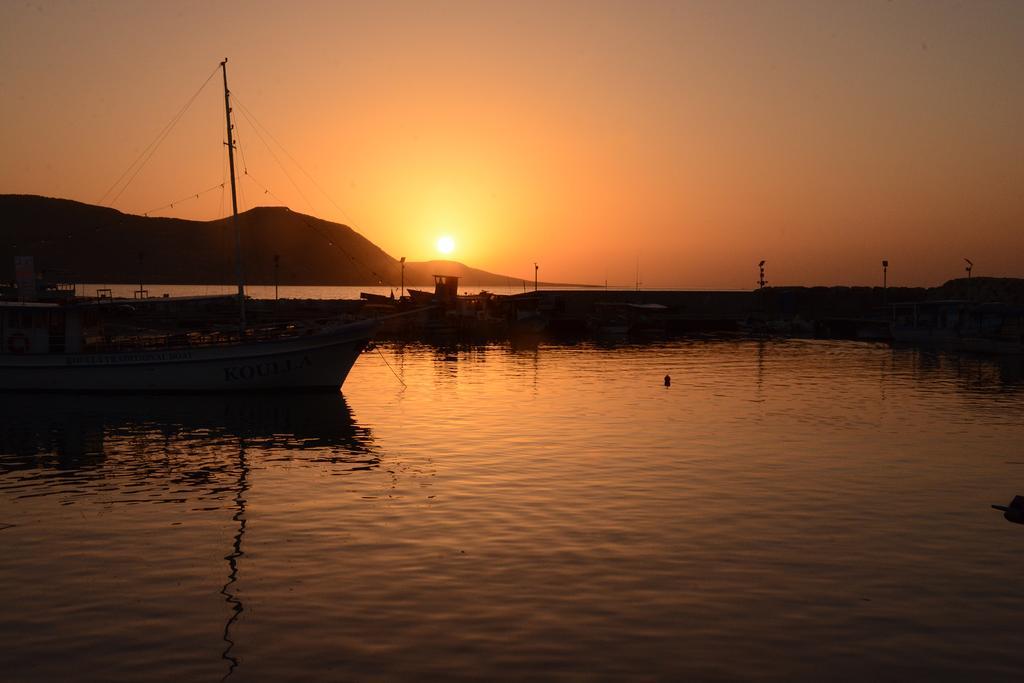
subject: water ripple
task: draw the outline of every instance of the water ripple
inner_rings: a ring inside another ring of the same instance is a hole
[[[13,680],[74,678],[83,672],[102,680],[463,679],[839,680],[1008,678],[1024,665],[1016,634],[1024,593],[1010,575],[1022,531],[987,507],[1010,500],[1024,460],[1024,375],[1018,362],[842,342],[718,340],[628,345],[541,346],[534,349],[384,345],[358,362],[342,396],[254,397],[10,397],[0,407],[0,543],[18,552],[0,553],[1,667]]]

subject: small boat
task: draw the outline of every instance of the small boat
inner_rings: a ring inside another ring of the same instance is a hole
[[[1024,355],[1024,307],[997,303],[989,303],[976,306],[971,312],[971,326],[959,341],[959,348],[965,351],[988,354],[1009,355]]]
[[[893,341],[946,347],[952,350],[1004,355],[1024,355],[1024,307],[1004,304],[996,302],[979,304],[964,300],[913,302],[909,304],[894,304],[891,328]]]
[[[892,340],[897,343],[916,344],[954,348],[962,335],[971,303],[965,300],[941,300],[893,304],[890,328]]]
[[[97,334],[97,319],[103,315],[103,305],[77,302],[7,301],[0,303],[0,391],[75,391],[212,392],[291,389],[338,391],[377,326],[376,320],[285,323],[257,329],[246,325],[244,282],[242,278],[240,239],[235,182],[233,129],[225,59],[220,65],[223,71],[232,205],[235,228],[239,318],[236,331],[196,331],[171,334],[122,333],[116,336]]]
[[[360,299],[372,304],[393,306],[397,303],[393,291],[390,296],[367,292],[360,292]]]
[[[652,303],[646,304],[623,302],[596,302],[588,319],[588,326],[593,333],[599,336],[621,336],[629,334],[657,334],[664,333],[666,328],[666,315],[668,310],[666,306]]]

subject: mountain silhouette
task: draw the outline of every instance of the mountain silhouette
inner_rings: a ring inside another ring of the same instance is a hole
[[[36,270],[53,280],[96,283],[227,284],[235,283],[235,233],[231,218],[203,221],[126,214],[110,208],[63,199],[29,195],[0,195],[0,225],[4,225],[0,245],[0,280],[12,281],[15,256],[33,256]],[[278,280],[281,285],[399,285],[402,276],[399,262],[350,227],[278,207],[256,207],[238,215],[242,236],[242,252],[245,281],[250,284],[274,284],[275,256],[279,257]],[[522,279],[490,273],[451,261],[406,262],[405,285],[415,287],[433,285],[433,274],[458,275],[467,284],[496,287],[522,283]]]

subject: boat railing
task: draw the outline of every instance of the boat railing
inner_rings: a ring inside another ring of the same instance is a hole
[[[92,353],[106,353],[145,350],[149,351],[233,345],[245,342],[260,342],[298,338],[326,330],[345,321],[336,320],[318,320],[303,324],[286,323],[246,329],[243,335],[236,330],[210,330],[187,332],[152,334],[147,333],[106,335],[87,335],[84,339],[84,351]]]

